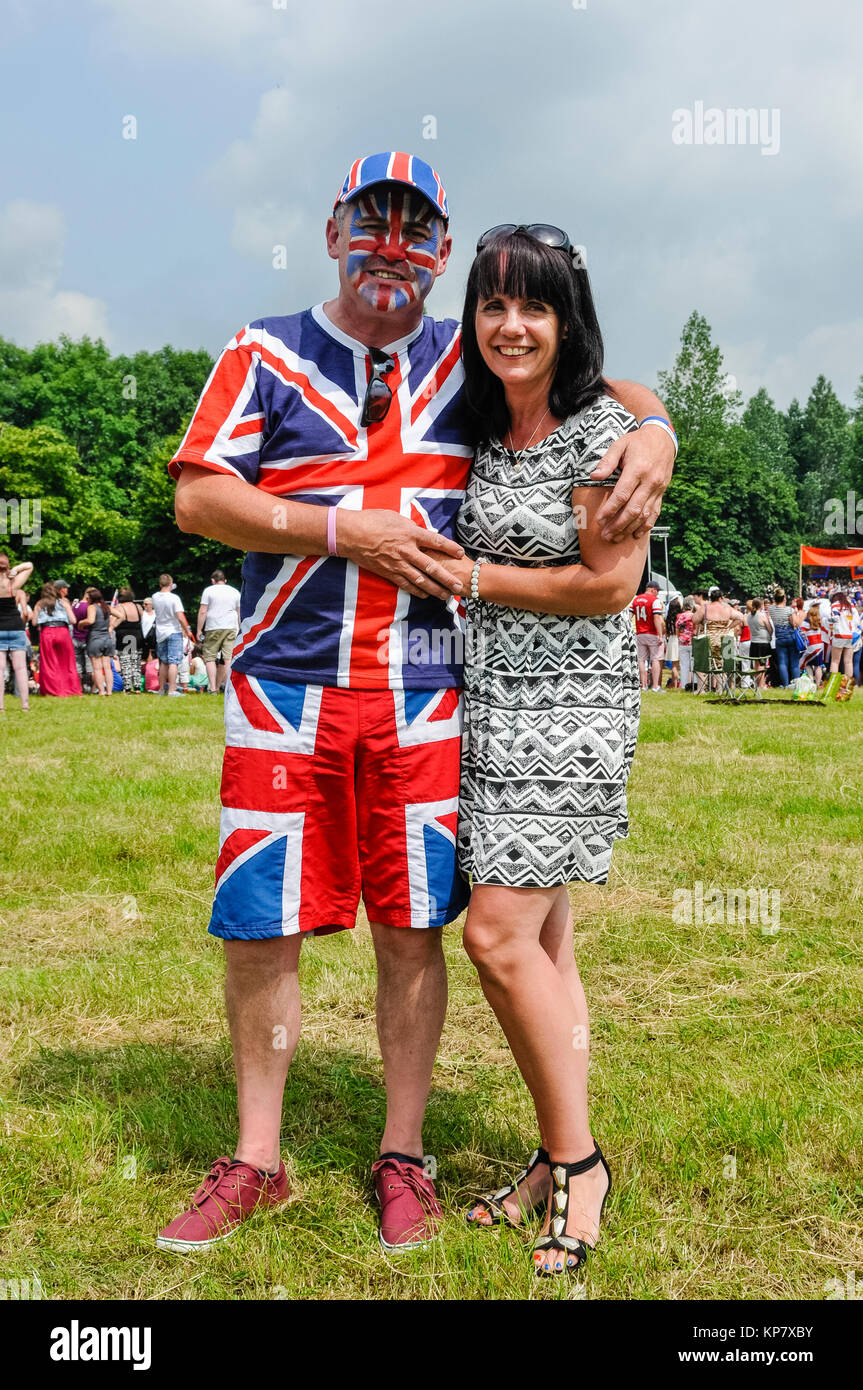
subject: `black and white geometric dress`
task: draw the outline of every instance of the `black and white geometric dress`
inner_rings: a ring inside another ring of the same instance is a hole
[[[632,613],[585,617],[544,614],[468,599],[465,674],[465,723],[457,836],[458,866],[477,883],[548,887],[575,881],[606,883],[614,841],[628,835],[626,785],[637,741],[640,696]],[[574,486],[613,486],[620,473],[601,483],[588,474],[616,437],[637,428],[636,420],[617,402],[605,395],[518,456],[495,441],[478,449],[457,523],[456,537],[470,556],[499,564],[538,566],[575,564],[581,556],[571,496]]]

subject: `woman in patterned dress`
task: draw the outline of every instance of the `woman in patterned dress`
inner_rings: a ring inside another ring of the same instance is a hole
[[[627,834],[626,783],[634,752],[639,718],[639,684],[633,626],[628,609],[644,569],[648,538],[604,541],[595,517],[617,475],[595,482],[589,473],[618,436],[638,427],[635,419],[610,395],[602,374],[602,342],[586,273],[569,245],[548,245],[522,228],[482,239],[469,277],[463,323],[467,398],[476,417],[477,451],[456,531],[467,558],[453,563],[467,598],[468,629],[465,668],[465,730],[457,841],[460,867],[474,885],[463,939],[487,998],[501,1024],[536,1106],[542,1144],[514,1185],[482,1198],[467,1215],[476,1225],[515,1224],[530,1210],[546,1208],[546,1220],[533,1254],[537,1273],[543,1276],[582,1266],[595,1239],[612,1176],[590,1131],[587,1103],[588,1017],[575,957],[568,883],[606,883],[613,843]]]

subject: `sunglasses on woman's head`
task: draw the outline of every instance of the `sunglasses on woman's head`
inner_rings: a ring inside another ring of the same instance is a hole
[[[575,261],[578,257],[578,253],[564,230],[549,224],[535,223],[537,224],[500,224],[491,228],[482,234],[477,243],[476,250],[480,251],[502,237],[508,236],[518,231],[523,231],[544,245],[567,252]]]
[[[361,426],[366,427],[372,423],[379,423],[386,418],[392,399],[392,390],[383,378],[385,374],[394,370],[395,362],[389,354],[380,349],[373,347],[369,349],[372,365],[371,373],[367,386],[360,419]]]

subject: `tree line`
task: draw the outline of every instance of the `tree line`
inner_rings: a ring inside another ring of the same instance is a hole
[[[76,588],[92,582],[106,589],[129,583],[147,592],[166,568],[181,586],[201,587],[214,567],[237,564],[220,544],[179,533],[173,515],[174,485],[166,470],[214,362],[208,352],[172,349],[113,356],[102,341],[61,339],[28,350],[0,337],[0,511],[0,548],[34,562],[33,587],[61,574]],[[839,400],[830,382],[819,375],[804,406],[795,399],[783,413],[762,387],[745,405],[704,317],[695,311],[685,324],[675,365],[659,373],[658,388],[678,432],[681,449],[659,521],[668,527],[672,578],[685,590],[713,584],[738,595],[761,593],[774,582],[795,588],[800,543],[839,549],[863,544],[863,501],[855,513],[854,498],[863,499],[863,375],[850,408]],[[22,502],[38,502],[38,528],[31,513],[18,514]]]

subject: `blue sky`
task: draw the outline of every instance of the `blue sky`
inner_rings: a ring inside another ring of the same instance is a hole
[[[323,226],[336,189],[354,156],[393,147],[420,153],[439,170],[449,197],[456,254],[427,306],[437,314],[457,315],[476,235],[499,220],[546,220],[563,226],[585,249],[606,341],[608,373],[654,383],[657,370],[672,364],[683,322],[693,308],[705,314],[739,385],[747,396],[764,384],[783,407],[825,371],[848,403],[863,371],[863,87],[863,11],[844,0],[652,0],[437,0],[433,6],[380,7],[342,0],[3,0],[0,98],[4,180],[0,194],[0,332],[25,345],[65,332],[101,334],[113,349],[204,346],[214,353],[243,323],[262,314],[291,312],[333,294],[334,268],[323,250]],[[762,154],[762,143],[675,144],[675,113],[700,103],[708,110],[753,109],[774,122],[778,151]],[[288,247],[288,269],[273,269],[272,247]],[[137,120],[137,139],[122,139],[125,116]]]

